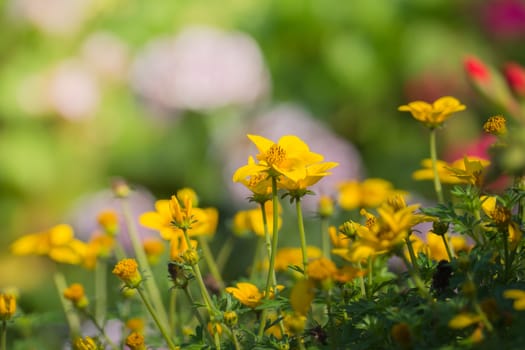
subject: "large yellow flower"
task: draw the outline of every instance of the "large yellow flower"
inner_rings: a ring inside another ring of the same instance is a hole
[[[446,96],[438,99],[431,104],[423,101],[417,101],[411,102],[407,105],[403,105],[398,108],[399,111],[405,111],[410,112],[415,119],[421,122],[430,128],[435,128],[439,126],[454,113],[464,110],[466,107],[462,104],[455,97]]]
[[[307,166],[318,163],[323,162],[323,156],[310,151],[308,145],[296,136],[288,135],[281,137],[277,143],[258,135],[248,135],[248,137],[256,146],[259,152],[256,157],[259,163],[250,163],[240,168],[233,174],[233,182],[239,182],[260,173],[266,173],[273,176],[283,175],[293,181],[298,181],[304,179],[308,175],[306,170]]]
[[[315,184],[319,181],[324,177],[331,174],[331,173],[327,171],[339,165],[335,162],[324,162],[310,165],[306,167],[306,176],[303,178],[295,181],[287,177],[281,178],[278,183],[278,187],[290,191],[296,191],[305,190],[309,187]]]
[[[522,237],[522,233],[517,222],[511,221],[512,217],[510,210],[497,203],[497,197],[493,196],[483,196],[479,199],[481,199],[482,205],[482,209],[492,222],[495,224],[496,228],[507,230],[508,240],[513,250],[520,241],[521,241]]]
[[[86,254],[87,248],[86,243],[74,238],[74,233],[72,227],[66,224],[60,224],[46,231],[42,232],[25,235],[14,242],[11,246],[12,253],[16,255],[46,255],[56,262],[72,264],[78,264],[82,262]]]

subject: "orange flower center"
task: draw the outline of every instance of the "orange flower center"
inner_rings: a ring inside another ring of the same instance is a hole
[[[273,164],[278,164],[283,161],[286,157],[286,152],[283,148],[276,144],[274,144],[264,153],[264,158],[268,164],[272,165]]]

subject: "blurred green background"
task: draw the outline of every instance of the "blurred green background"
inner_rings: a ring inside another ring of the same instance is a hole
[[[63,221],[73,222],[85,238],[91,233],[81,222],[92,220],[99,207],[92,199],[110,186],[112,177],[122,177],[146,193],[148,209],[153,198],[166,198],[183,186],[195,187],[204,205],[217,206],[225,220],[239,207],[239,194],[233,194],[230,178],[235,167],[244,163],[249,153],[246,132],[271,136],[302,131],[304,118],[307,142],[317,151],[313,144],[331,144],[330,137],[344,151],[325,154],[326,159],[347,164],[339,178],[372,176],[388,179],[397,187],[414,191],[423,197],[431,195],[429,184],[414,183],[409,176],[428,153],[427,132],[406,113],[397,112],[397,106],[416,99],[431,101],[443,95],[453,95],[467,105],[467,111],[452,119],[438,136],[442,154],[457,151],[478,137],[483,120],[499,111],[481,99],[469,86],[462,65],[465,55],[475,55],[498,67],[510,60],[524,63],[525,3],[514,0],[306,0],[257,0],[253,1],[165,0],[3,0],[0,22],[0,223],[0,286],[17,283],[30,290],[39,285],[37,275],[30,283],[17,277],[30,260],[11,259],[7,246],[19,235],[44,229]],[[278,125],[290,115],[294,116],[288,124]]]

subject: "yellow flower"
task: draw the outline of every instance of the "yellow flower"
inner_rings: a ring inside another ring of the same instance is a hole
[[[235,233],[241,236],[246,232],[253,232],[259,236],[264,236],[264,226],[261,208],[259,207],[253,209],[237,212],[234,218],[234,225],[233,229]],[[273,233],[273,203],[267,200],[264,204],[268,232],[271,236]],[[281,207],[279,203],[278,229],[282,226]]]
[[[64,290],[63,294],[66,299],[71,301],[76,308],[83,309],[88,306],[89,302],[84,292],[84,289],[82,285],[78,283],[74,283]]]
[[[130,330],[130,331],[137,332],[141,333],[144,329],[145,327],[145,321],[141,318],[132,318],[126,321],[126,328]]]
[[[11,319],[14,314],[15,314],[17,305],[15,296],[12,294],[4,293],[0,293],[0,320],[4,320],[3,321]]]
[[[335,264],[329,259],[325,257],[321,257],[311,261],[308,266],[307,274],[309,278],[315,281],[322,281],[331,280],[337,272],[337,268]]]
[[[262,301],[265,297],[265,291],[262,292],[253,284],[245,282],[240,282],[236,284],[236,287],[227,287],[225,291],[231,294],[244,305],[253,308],[257,307]],[[277,290],[280,291],[285,287],[281,285],[277,285]],[[274,296],[273,289],[270,293],[269,297],[271,300]]]
[[[309,187],[315,184],[319,181],[324,177],[331,174],[328,170],[338,166],[338,163],[334,162],[324,162],[306,166],[306,175],[304,178],[297,180],[293,180],[287,177],[279,178],[278,185],[279,188],[284,189],[288,191],[298,191],[305,190]]]
[[[139,219],[140,223],[144,226],[158,231],[163,239],[170,240],[175,236],[183,234],[182,230],[173,224],[174,222],[178,225],[184,224],[188,226],[188,233],[190,236],[203,235],[213,235],[216,230],[218,222],[218,211],[214,208],[194,208],[190,200],[186,200],[185,206],[181,206],[179,201],[175,195],[169,200],[158,200],[155,204],[156,212],[147,212],[141,215]]]
[[[481,321],[481,316],[480,316],[476,314],[466,312],[462,312],[450,320],[448,324],[449,327],[455,329],[462,329],[467,327],[473,324],[475,324]]]
[[[364,276],[366,274],[366,270],[355,268],[351,266],[343,266],[337,270],[333,276],[333,279],[338,282],[343,283],[349,282],[358,277]]]
[[[448,254],[444,245],[442,237],[432,233],[433,232],[428,232],[426,237],[427,241],[426,244],[420,237],[413,235],[410,236],[412,247],[416,256],[421,252],[434,261],[449,260]],[[451,236],[449,239],[449,244],[453,252],[457,253],[461,251],[469,251],[471,247],[463,236]],[[405,256],[411,261],[408,251],[405,251]]]
[[[297,313],[302,315],[306,315],[310,308],[312,302],[315,296],[315,285],[313,281],[309,279],[299,279],[294,285],[290,293],[290,304],[293,310]]]
[[[431,104],[423,101],[417,101],[411,102],[407,105],[403,105],[398,108],[399,111],[405,111],[410,112],[415,119],[421,122],[426,126],[430,128],[435,128],[439,126],[454,113],[467,109],[464,104],[463,106],[455,97],[446,96],[438,99]]]
[[[306,178],[307,174],[307,166],[323,161],[323,156],[310,151],[308,145],[296,136],[288,135],[281,137],[277,143],[258,135],[248,135],[248,137],[256,146],[259,152],[256,157],[259,163],[250,163],[238,169],[233,176],[233,181],[238,182],[259,173],[266,173],[272,176],[282,175],[293,181],[298,181]]]
[[[334,200],[329,196],[325,195],[321,195],[319,198],[318,203],[318,212],[321,218],[328,218],[334,215]]]
[[[151,238],[143,240],[143,245],[144,251],[147,257],[148,262],[152,265],[156,265],[159,261],[161,256],[165,249],[165,246],[163,242],[157,239],[153,238]]]
[[[53,227],[47,231],[25,235],[14,242],[11,246],[11,252],[16,255],[46,255],[56,262],[72,264],[78,264],[82,262],[86,253],[87,245],[83,242],[74,238],[73,230],[71,226],[65,224],[61,224]]]
[[[489,118],[485,124],[483,126],[484,131],[491,134],[498,136],[499,135],[503,135],[507,133],[506,123],[506,119],[502,116],[500,115],[496,115],[498,116],[493,116]]]
[[[463,164],[459,163],[460,164],[453,163],[448,169],[452,172],[454,176],[458,177],[462,182],[474,185],[480,188],[487,168],[490,164],[490,161],[483,159],[475,157],[469,157],[465,156],[463,159]]]
[[[286,329],[286,333],[290,335],[298,335],[303,333],[305,328],[306,320],[307,320],[306,316],[298,313],[287,313],[284,317],[283,322],[284,320],[284,325]]]
[[[390,196],[399,192],[394,189],[391,183],[385,180],[377,178],[370,178],[360,182],[356,180],[343,182],[339,186],[339,193],[338,202],[341,207],[346,210],[352,210],[358,208],[374,208],[379,206]]]
[[[105,233],[112,236],[116,234],[118,230],[119,226],[118,216],[117,215],[115,211],[111,210],[100,212],[97,218],[98,224],[103,228]]]
[[[474,156],[467,156],[457,160],[449,164],[449,163],[439,160],[437,162],[437,168],[438,176],[441,182],[441,183],[454,184],[469,183],[470,177],[471,176],[465,177],[467,170],[467,163],[470,168],[475,164],[479,163],[483,169],[490,165],[490,161]],[[423,168],[412,173],[412,178],[416,180],[433,180],[434,176],[431,159],[424,159],[421,163]]]
[[[240,182],[248,188],[254,195],[259,196],[265,199],[271,195],[272,191],[272,185],[271,178],[267,172],[264,171],[268,168],[265,166],[257,165],[254,159],[251,155],[248,159],[248,163],[245,170],[254,172],[250,173],[249,172],[243,178],[242,173],[237,174],[237,179],[234,174],[234,181]]]
[[[493,196],[482,196],[480,199],[482,203],[481,205],[482,209],[487,216],[492,220],[497,227],[507,230],[508,240],[511,244],[511,248],[514,249],[519,242],[521,241],[522,237],[522,233],[517,223],[511,220],[512,216],[510,210],[502,206],[497,204],[497,197]]]
[[[142,281],[142,277],[138,269],[138,265],[135,259],[129,258],[125,258],[127,259],[123,259],[117,263],[112,272],[115,275],[124,282],[126,286],[130,288],[137,288]]]
[[[525,291],[523,290],[511,289],[504,291],[503,296],[508,299],[514,299],[513,308],[518,311],[522,311],[525,310]]]
[[[363,210],[360,213],[368,219],[366,225],[356,225],[356,235],[357,239],[343,256],[348,260],[352,262],[359,262],[366,259],[372,255],[384,254],[390,252],[401,245],[411,229],[415,225],[427,219],[423,216],[414,212],[420,205],[414,205],[406,206],[403,200],[399,199],[395,200],[387,200],[381,207],[377,209],[379,216],[377,217]]]
[[[288,268],[288,266],[302,266],[302,252],[301,248],[288,247],[278,249],[275,259],[275,271],[286,271]],[[322,256],[322,251],[318,247],[314,246],[307,246],[307,257],[309,260],[319,258]]]
[[[144,336],[141,334],[137,332],[133,331],[128,336],[125,341],[126,345],[131,349],[129,350],[146,350],[146,347],[144,341]]]
[[[103,348],[98,345],[97,344],[91,337],[87,336],[83,338],[78,338],[74,341],[73,348],[75,350],[102,350]]]
[[[338,231],[338,229],[334,226],[330,226],[328,230],[328,233],[330,237],[330,240],[334,249],[343,249],[348,248],[351,242],[350,238],[346,235]]]
[[[115,244],[115,240],[114,237],[106,234],[99,234],[93,236],[87,244],[86,252],[84,257],[83,266],[88,269],[94,269],[96,265],[97,258],[108,258],[110,255]]]

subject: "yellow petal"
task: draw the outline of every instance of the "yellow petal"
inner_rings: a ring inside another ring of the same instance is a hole
[[[478,315],[470,313],[461,313],[449,321],[448,325],[450,328],[457,329],[461,329],[469,326],[480,321],[481,319],[482,318]]]
[[[72,227],[66,224],[61,224],[51,228],[49,232],[50,241],[51,245],[61,245],[66,244],[72,240],[74,236],[73,229]]]
[[[311,280],[307,279],[299,279],[295,284],[292,289],[290,293],[290,303],[293,310],[302,315],[306,315],[308,312],[315,295],[315,284]]]
[[[510,289],[505,291],[504,291],[503,295],[505,298],[512,299],[525,299],[525,290]]]

